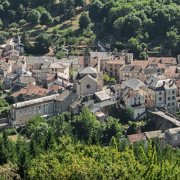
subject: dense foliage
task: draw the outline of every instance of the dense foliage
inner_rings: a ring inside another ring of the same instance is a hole
[[[2,31],[0,37],[0,41],[4,42],[6,39],[5,31],[10,31],[18,32],[20,27],[28,25],[27,23],[31,24],[31,28],[36,26],[37,24],[46,25],[44,32],[53,25],[56,28],[63,24],[67,20],[71,20],[71,26],[73,21],[77,20],[77,25],[79,21],[79,31],[76,31],[72,34],[68,34],[64,37],[64,33],[69,26],[63,28],[63,31],[55,33],[51,31],[54,35],[49,38],[45,37],[48,35],[41,35],[42,46],[36,52],[35,49],[39,47],[33,48],[27,44],[26,50],[29,50],[30,53],[47,52],[50,45],[51,46],[56,47],[56,52],[59,52],[58,46],[62,46],[63,42],[65,42],[69,45],[78,45],[79,39],[86,38],[85,43],[93,44],[99,40],[103,39],[105,36],[105,42],[110,42],[110,38],[113,39],[111,51],[119,51],[125,48],[129,48],[129,52],[133,52],[136,58],[147,59],[147,53],[161,53],[158,55],[177,55],[180,44],[179,20],[180,12],[180,2],[176,0],[116,0],[118,1],[110,0],[111,1],[103,0],[93,0],[87,5],[85,0],[63,0],[59,1],[55,0],[40,0],[42,1],[34,0],[20,0],[16,1],[12,0],[0,0],[0,27]],[[33,29],[28,29],[30,33]],[[165,48],[170,54],[166,53]],[[38,44],[39,43],[38,38],[36,38]],[[61,39],[63,38],[67,39],[64,41]],[[48,43],[44,43],[44,41],[48,41]],[[25,28],[22,28],[21,33]],[[88,35],[89,32],[93,33]]]

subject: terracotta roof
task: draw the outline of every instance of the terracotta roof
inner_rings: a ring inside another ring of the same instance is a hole
[[[98,63],[99,58],[91,58],[90,61],[90,65],[91,67],[95,67]]]
[[[125,57],[123,56],[121,56],[117,58],[114,58],[111,60],[106,63],[108,64],[125,64]]]
[[[140,72],[142,70],[142,66],[140,65],[135,65],[134,70],[134,72]]]
[[[147,138],[145,134],[143,133],[138,134],[128,135],[127,136],[128,138],[131,143],[136,142],[143,140],[147,140]]]
[[[160,63],[161,59],[161,58],[152,57],[148,57],[149,64],[156,64]]]
[[[136,61],[131,61],[131,65],[139,65],[143,67],[141,68],[145,68],[148,67],[149,63],[149,61],[147,60],[138,60]]]
[[[180,74],[180,73],[162,73],[162,75],[163,75],[167,78],[175,78],[179,76]]]
[[[166,67],[165,72],[166,73],[176,73],[176,71],[177,67],[175,66],[169,66],[171,67]]]
[[[177,64],[176,58],[170,57],[162,57],[161,59],[161,63],[164,64]]]
[[[126,98],[132,99],[132,98],[136,96],[136,93],[133,91],[131,91],[126,94]]]
[[[36,85],[29,84],[28,83],[25,87],[20,89],[19,91],[12,94],[13,97],[16,97],[21,94],[32,95],[46,96],[51,90],[50,89],[46,89]]]
[[[47,74],[47,80],[49,81],[55,78],[56,74],[57,73],[53,74],[49,74],[51,73]]]
[[[166,69],[166,65],[164,64],[162,64],[158,63],[157,65],[159,68]]]

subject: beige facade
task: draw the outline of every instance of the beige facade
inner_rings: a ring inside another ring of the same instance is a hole
[[[115,79],[119,79],[120,73],[119,75],[120,71],[119,73],[120,68],[122,68],[124,66],[125,62],[125,57],[120,57],[118,58],[114,58],[114,59],[107,62],[106,66],[106,70],[109,76],[115,78]]]
[[[60,94],[55,94],[57,95],[53,95],[46,97],[44,97],[40,99],[36,99],[28,101],[22,102],[23,103],[13,104],[11,107],[11,124],[13,125],[17,125],[24,124],[26,120],[30,119],[29,118],[38,114],[42,116],[51,116],[56,114],[56,105],[55,100],[58,96]]]
[[[177,92],[176,91],[177,89],[175,85],[172,80],[168,79],[164,80],[158,80],[160,81],[156,84],[160,87],[152,87],[151,85],[145,86],[140,87],[139,92],[140,95],[145,97],[145,103],[149,106],[150,106],[154,108],[164,108],[166,109],[168,113],[175,114],[176,112],[176,96]]]

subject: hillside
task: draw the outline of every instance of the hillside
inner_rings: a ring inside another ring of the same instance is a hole
[[[180,1],[174,0],[144,0],[140,2],[139,0],[120,0],[116,1],[96,0],[91,1],[81,0],[63,0],[59,1],[55,0],[16,0],[0,0],[0,26],[2,31],[0,39],[0,43],[5,42],[5,39],[17,33],[22,35],[25,31],[28,35],[27,41],[39,42],[37,36],[45,33],[46,35],[41,38],[40,42],[44,41],[46,45],[42,45],[41,52],[45,54],[49,52],[49,47],[51,46],[55,54],[60,51],[60,48],[64,43],[68,48],[69,44],[72,48],[70,50],[70,54],[77,55],[82,55],[83,51],[82,47],[88,44],[93,47],[98,41],[103,39],[103,43],[111,43],[111,51],[118,51],[129,48],[129,52],[134,52],[135,58],[142,59],[146,59],[147,55],[162,56],[176,56],[179,52],[180,43],[179,34]],[[36,54],[40,51],[33,48],[26,45],[26,50],[27,54]],[[65,56],[62,52],[60,57]]]

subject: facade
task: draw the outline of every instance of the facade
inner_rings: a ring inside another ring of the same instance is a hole
[[[9,73],[12,71],[11,65],[8,63],[1,61],[0,62],[0,74],[2,75],[2,79],[3,78]]]
[[[98,91],[101,91],[103,87],[103,76],[102,72],[97,72],[97,70],[93,68],[89,67],[85,67],[78,70],[78,71],[73,73],[73,87],[77,94],[80,95],[87,95],[91,93],[92,94]]]
[[[4,79],[4,83],[3,81],[5,88],[5,89],[9,89],[13,87],[13,81],[15,81],[19,76],[18,75],[13,73],[9,73],[9,75],[8,73]]]
[[[148,85],[141,87],[140,88],[139,92],[144,98],[145,96],[145,103],[149,106],[159,108],[165,108],[168,113],[175,114],[176,112],[176,104],[177,88],[173,80],[169,79],[166,79],[161,76],[159,78],[163,78],[162,79],[158,79],[158,77],[159,76],[154,76],[147,80],[146,82]]]
[[[120,75],[119,69],[123,67],[125,64],[125,57],[121,56],[122,57],[115,58],[111,59],[113,60],[107,61],[106,65],[106,69],[107,73],[110,77],[114,77],[115,79],[119,79],[119,73]]]
[[[128,108],[132,109],[133,112],[132,117],[133,120],[137,120],[146,119],[146,111],[144,103],[144,97],[140,95],[134,91],[131,90],[126,94],[125,99],[125,107]]]
[[[21,125],[25,123],[25,121],[34,116],[38,114],[43,117],[49,117],[57,114],[61,114],[67,112],[68,112],[70,104],[77,98],[77,95],[74,93],[69,91],[65,91],[61,94],[56,94],[44,97],[26,101],[20,103],[14,104],[11,107],[10,124],[14,126],[17,125]]]
[[[167,143],[173,147],[180,146],[180,127],[176,128],[172,128],[165,131],[165,133],[168,138],[168,142]]]

